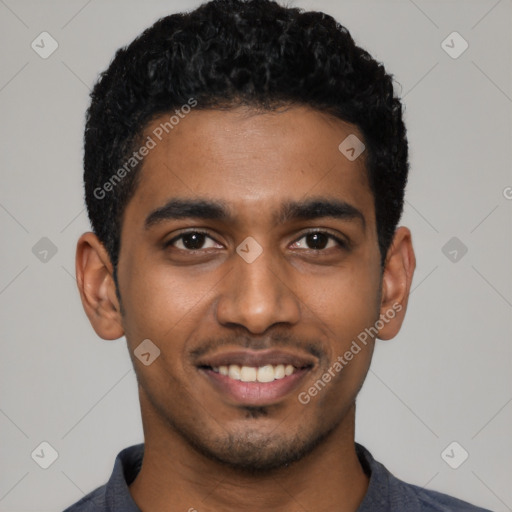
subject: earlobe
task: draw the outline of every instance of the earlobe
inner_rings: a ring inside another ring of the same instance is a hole
[[[405,316],[411,285],[416,263],[410,230],[404,227],[400,227],[396,231],[391,245],[388,252],[382,279],[382,294],[380,314],[380,318],[378,338],[384,340],[393,338],[399,331]]]
[[[82,235],[78,241],[76,253],[76,270],[77,282],[83,307],[95,332],[102,338],[111,340],[120,338],[124,333],[121,320],[120,305],[116,296],[115,285],[112,273],[113,269],[108,253],[96,235],[90,231]]]

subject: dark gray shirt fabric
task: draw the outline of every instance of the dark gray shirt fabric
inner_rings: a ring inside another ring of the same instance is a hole
[[[406,483],[396,478],[381,464],[374,459],[368,450],[356,443],[356,451],[363,468],[370,479],[368,490],[357,512],[491,512],[486,509],[479,508],[453,497]],[[144,443],[123,449],[117,456],[112,474],[108,482],[95,490],[67,509],[63,512],[141,512],[130,495],[129,486],[134,480],[141,468],[144,451]]]

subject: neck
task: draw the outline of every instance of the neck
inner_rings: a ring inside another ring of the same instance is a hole
[[[368,486],[368,478],[360,465],[355,449],[354,436],[355,408],[354,404],[342,422],[323,442],[304,458],[286,467],[262,474],[248,474],[211,460],[200,454],[167,426],[161,425],[155,417],[150,418],[144,413],[145,452],[141,470],[130,487],[130,492],[141,511],[156,510],[163,512],[174,512],[178,511],[217,512],[227,510],[243,510],[247,512],[265,511],[295,512],[299,509],[306,510],[335,510],[341,512],[355,512],[363,499]]]

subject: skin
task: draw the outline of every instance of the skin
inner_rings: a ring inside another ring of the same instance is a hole
[[[122,308],[116,296],[111,260],[94,233],[85,233],[78,242],[76,263],[77,279],[83,306],[97,335],[107,340],[126,336],[137,377],[145,440],[145,455],[141,471],[129,489],[140,510],[177,511],[195,509],[201,512],[228,510],[267,511],[327,510],[355,511],[366,493],[368,480],[357,458],[354,445],[355,400],[368,371],[374,346],[374,338],[305,405],[298,400],[298,394],[309,389],[344,354],[358,335],[398,304],[402,309],[378,331],[378,339],[390,339],[398,333],[405,314],[415,263],[410,231],[403,226],[397,229],[382,270],[377,239],[375,211],[364,165],[364,154],[350,162],[337,147],[351,133],[365,140],[355,126],[303,106],[275,112],[260,113],[241,108],[229,111],[193,110],[145,158],[140,182],[123,215],[118,276]],[[291,394],[258,408],[244,406],[215,389],[195,364],[194,353],[243,348],[261,349],[276,346],[308,354],[315,362]],[[272,216],[284,201],[314,198],[342,199],[362,212],[364,220],[326,217],[275,224]],[[175,197],[225,200],[234,215],[229,221],[197,218],[162,220],[145,229],[144,221],[151,212]],[[183,238],[167,248],[163,243],[194,227],[209,232],[199,250],[187,252]],[[151,339],[162,352],[150,366],[145,366],[132,354],[143,339]],[[264,250],[250,265],[235,250],[250,235]],[[348,248],[341,247],[332,239],[324,239],[318,250],[306,233],[311,228],[348,240]],[[167,116],[147,127],[147,135]]]

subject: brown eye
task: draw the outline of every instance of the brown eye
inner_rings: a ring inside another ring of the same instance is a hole
[[[181,237],[183,245],[186,249],[193,250],[201,249],[205,241],[206,236],[202,233],[189,233]]]
[[[211,248],[222,247],[205,232],[197,231],[191,231],[186,233],[182,233],[165,244],[165,247],[172,246],[178,249],[186,251],[193,251]]]
[[[324,249],[328,243],[330,238],[329,236],[323,233],[313,233],[306,235],[306,242],[309,248],[317,250]]]
[[[327,249],[338,246],[338,247],[345,248],[347,244],[341,239],[327,232],[315,231],[316,232],[311,232],[304,235],[294,243],[295,246],[304,249],[321,251]],[[329,246],[330,241],[331,245]]]

